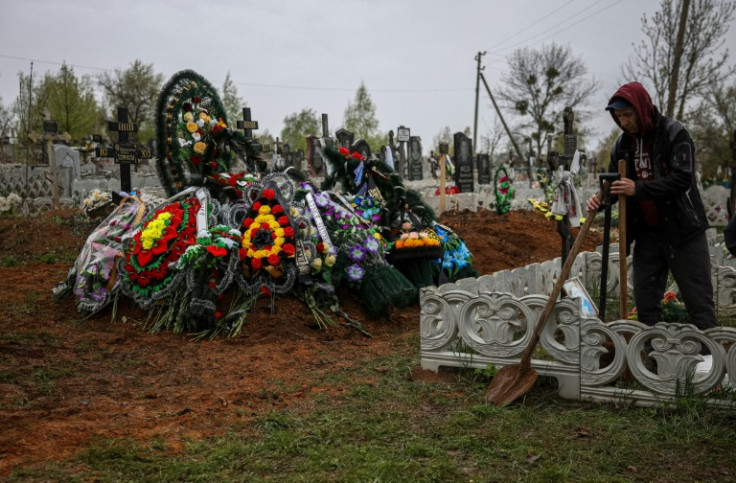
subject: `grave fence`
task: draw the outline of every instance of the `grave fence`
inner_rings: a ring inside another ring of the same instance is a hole
[[[627,318],[604,323],[593,314],[584,312],[581,298],[562,297],[555,303],[531,363],[540,375],[558,380],[560,396],[567,399],[617,402],[659,406],[673,403],[680,396],[687,394],[703,394],[708,404],[736,407],[728,375],[736,372],[736,328],[722,327],[701,331],[689,324],[661,323],[651,327]],[[441,366],[480,369],[518,363],[531,338],[561,269],[561,258],[434,287],[425,287],[420,294],[420,322],[421,364],[423,368],[437,372]],[[712,228],[709,233],[715,303],[719,317],[736,315],[736,260],[724,254],[721,237]],[[603,255],[599,252],[582,252],[575,259],[570,276],[578,278],[591,296],[598,300]],[[607,299],[618,298],[620,257],[614,243],[610,250],[607,280]],[[699,354],[701,345],[709,348],[713,357],[712,369],[706,373],[695,373],[695,365],[704,359]],[[657,368],[654,372],[640,354],[646,346],[652,347]],[[634,285],[627,270],[629,292]],[[674,283],[669,289],[678,292]]]

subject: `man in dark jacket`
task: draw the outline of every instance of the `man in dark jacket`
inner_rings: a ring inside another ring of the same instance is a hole
[[[607,108],[616,123],[623,131],[612,147],[609,171],[618,172],[618,160],[626,160],[626,177],[612,183],[610,189],[612,195],[627,196],[627,247],[634,241],[633,258],[634,296],[640,321],[648,325],[663,321],[662,302],[670,270],[678,286],[692,324],[702,330],[717,326],[711,278],[711,263],[705,232],[709,226],[702,201],[696,185],[693,142],[687,130],[677,121],[661,115],[653,104],[648,93],[640,83],[633,82],[621,86],[611,98]],[[588,210],[597,210],[600,206],[596,197],[592,196],[588,201]]]

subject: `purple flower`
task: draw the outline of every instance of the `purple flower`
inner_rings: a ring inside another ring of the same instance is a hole
[[[357,264],[354,264],[347,267],[347,271],[349,278],[353,281],[360,281],[363,277],[366,271],[362,267]]]
[[[327,206],[330,202],[329,196],[325,193],[323,192],[319,192],[314,198],[316,203],[319,207],[323,207]]]
[[[371,253],[377,253],[377,252],[379,248],[379,243],[377,239],[373,237],[367,238],[364,244],[365,249],[369,251]]]
[[[354,245],[356,246],[351,247],[348,253],[350,259],[355,262],[359,262],[365,259],[366,254],[363,247],[359,245]]]

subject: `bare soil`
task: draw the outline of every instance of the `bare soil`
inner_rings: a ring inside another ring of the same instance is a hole
[[[90,319],[82,320],[71,297],[55,303],[51,289],[66,277],[72,261],[95,226],[75,210],[51,211],[37,218],[0,217],[0,260],[15,260],[16,266],[0,268],[0,477],[19,467],[67,458],[93,441],[127,437],[137,439],[162,438],[174,454],[187,442],[223,433],[232,424],[268,411],[298,404],[311,393],[339,393],[340,387],[319,385],[316,378],[325,373],[357,367],[370,359],[399,352],[415,355],[420,311],[418,304],[371,321],[351,293],[341,294],[341,305],[352,317],[361,321],[372,337],[366,337],[353,329],[319,329],[305,305],[292,298],[278,299],[273,315],[266,299],[249,315],[243,332],[236,338],[194,341],[191,334],[150,333],[141,326],[147,314],[122,300],[113,321],[111,308]],[[445,213],[439,220],[461,235],[474,255],[474,265],[483,275],[558,257],[562,246],[555,222],[538,212],[516,211],[501,215],[484,210],[477,212]],[[602,233],[594,227],[586,238],[582,250],[593,250],[601,243]],[[412,377],[434,382],[443,376],[416,369]],[[276,391],[275,384],[297,390]],[[52,253],[66,261],[51,263],[53,257]]]

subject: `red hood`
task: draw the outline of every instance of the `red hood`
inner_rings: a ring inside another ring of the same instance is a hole
[[[653,128],[653,120],[655,109],[649,94],[643,86],[638,82],[631,82],[620,87],[609,100],[609,104],[616,98],[622,98],[632,105],[637,112],[641,128],[641,133],[647,133]],[[616,124],[621,125],[611,109],[610,112]]]

